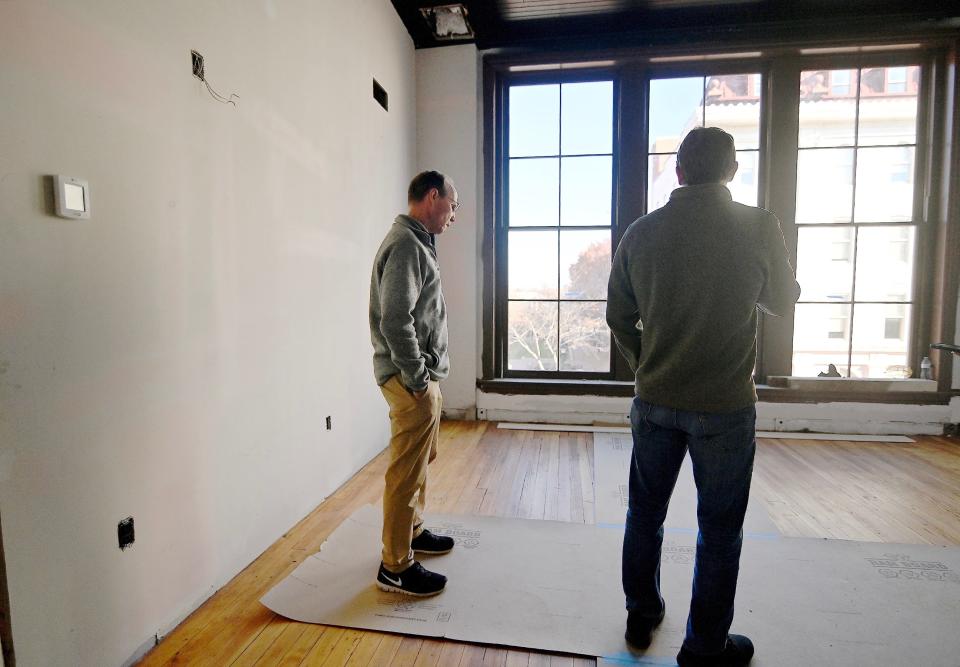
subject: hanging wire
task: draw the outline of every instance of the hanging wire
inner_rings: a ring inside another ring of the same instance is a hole
[[[236,108],[236,103],[233,98],[240,99],[239,95],[231,94],[229,98],[224,97],[214,90],[206,79],[202,77],[202,81],[213,98],[220,102],[228,104],[233,104]]]
[[[228,98],[221,95],[214,89],[206,79],[201,55],[195,51],[191,51],[191,54],[200,61],[198,66],[195,61],[194,68],[194,75],[204,83],[210,95],[219,102],[226,104],[232,104],[235,108],[237,105],[233,98],[240,99],[240,96],[232,93]]]

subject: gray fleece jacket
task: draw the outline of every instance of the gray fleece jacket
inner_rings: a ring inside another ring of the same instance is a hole
[[[688,411],[723,413],[747,407],[758,400],[752,378],[756,355],[757,308],[777,316],[789,313],[800,293],[777,218],[770,212],[734,202],[728,189],[719,183],[678,187],[666,205],[632,223],[625,233],[615,255],[609,281],[606,318],[621,352],[635,372],[635,394],[647,402]]]
[[[447,377],[449,370],[447,321],[434,237],[414,218],[400,214],[396,219],[377,252],[371,278],[369,313],[371,337],[374,349],[374,372],[378,385],[382,385],[398,373],[403,384],[413,392],[425,389],[429,380],[439,380]]]

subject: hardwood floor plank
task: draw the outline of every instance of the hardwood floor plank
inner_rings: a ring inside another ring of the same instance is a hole
[[[259,655],[252,654],[246,657],[246,651],[234,664],[245,666],[250,665],[276,665],[298,640],[307,628],[308,624],[289,621],[285,623],[275,623],[283,628],[274,641]]]
[[[324,632],[305,654],[299,664],[308,667],[318,667],[324,664],[327,659],[333,652],[335,648],[349,631],[338,627],[326,626]]]
[[[462,643],[450,641],[445,641],[443,647],[438,664],[442,667],[459,665],[461,661],[466,646]]]
[[[270,621],[236,659],[231,663],[232,667],[249,667],[262,657],[280,637],[288,626],[293,623],[275,615]]]
[[[344,667],[360,644],[363,638],[367,634],[366,631],[355,629],[344,629],[340,638],[327,657],[321,662],[307,663],[310,664],[323,665],[323,667]]]
[[[529,658],[528,667],[549,667],[550,663],[550,654],[531,652]]]
[[[482,663],[483,667],[504,667],[507,655],[507,650],[499,647],[488,647],[485,649]]]
[[[460,667],[482,667],[484,658],[485,648],[484,646],[473,644],[466,644],[464,650],[461,660],[459,664]]]
[[[530,653],[531,652],[514,649],[508,649],[505,662],[505,667],[529,667]]]
[[[438,665],[443,646],[442,640],[432,639],[424,639],[423,643],[416,659],[414,663],[414,667],[434,667]]]
[[[267,667],[272,664],[281,667],[298,667],[315,644],[319,642],[329,628],[325,626],[310,624],[305,624],[303,631],[297,639],[280,655],[272,662],[267,662],[265,657],[256,663],[259,667]]]
[[[378,667],[391,664],[402,643],[403,637],[396,634],[385,634],[370,660],[367,664],[371,667]]]
[[[354,650],[343,665],[351,667],[365,667],[371,664],[371,661],[379,648],[385,636],[384,634],[375,632],[361,631],[361,638]]]
[[[394,656],[390,663],[390,667],[412,667],[416,660],[423,642],[423,639],[415,637],[403,637],[398,650]]]

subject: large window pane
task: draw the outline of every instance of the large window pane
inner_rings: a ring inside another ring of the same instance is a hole
[[[857,69],[849,70],[819,70],[802,72],[800,81],[799,148],[847,146],[855,143]]]
[[[656,153],[675,152],[687,131],[693,127],[701,125],[703,121],[703,107],[704,77],[694,77],[693,78],[659,79],[650,81],[649,123],[649,152]]]
[[[650,155],[648,161],[648,176],[647,211],[651,212],[663,206],[669,199],[671,192],[679,186],[675,171],[676,165],[676,154]]]
[[[851,227],[799,227],[798,234],[797,280],[802,287],[802,300],[807,301],[847,301],[851,299],[855,229]]]
[[[559,217],[559,195],[560,189],[559,158],[547,159],[518,159],[509,161],[509,226],[557,226]]]
[[[917,97],[919,82],[920,68],[916,66],[863,69],[862,73],[858,145],[871,145],[914,144],[916,140],[917,108]]]
[[[856,201],[854,217],[856,222],[895,222],[912,220],[914,171],[914,147],[893,147],[891,148],[867,148],[858,150],[857,161],[857,170]]]
[[[610,332],[605,321],[605,303],[576,303],[560,302],[560,371],[608,372],[610,360]]]
[[[509,91],[509,156],[513,157],[522,156],[557,155],[559,147],[560,121],[560,86],[556,84],[528,86],[512,86]]]
[[[606,298],[607,284],[611,266],[611,235],[609,231],[597,230],[585,230],[581,231],[560,231],[560,245],[561,299],[595,299],[602,300]]]
[[[510,302],[508,306],[507,338],[508,370],[556,371],[558,367],[558,311],[556,302]]]
[[[757,74],[736,74],[707,77],[705,99],[704,126],[720,128],[733,135],[737,149],[758,149],[760,144],[760,110],[761,76]]]
[[[853,182],[853,149],[808,149],[799,151],[798,158],[796,223],[827,223],[850,222],[852,210]]]
[[[859,229],[857,246],[856,283],[856,296],[858,301],[909,301],[912,297],[912,288],[915,228],[911,226],[900,226],[896,227],[865,227]]]
[[[612,175],[612,157],[578,157],[561,159],[561,225],[594,226],[611,225]]]
[[[851,363],[851,377],[894,377],[899,373],[899,369],[893,367],[906,365],[910,326],[911,306],[904,304],[856,304],[854,312],[853,337],[853,351]]]
[[[755,151],[737,151],[738,170],[732,181],[727,185],[734,200],[747,205],[756,206],[758,202],[759,153]]]
[[[561,154],[566,155],[612,153],[613,86],[611,81],[563,84],[561,88]]]
[[[796,309],[793,348],[793,375],[802,376],[815,376],[822,372],[826,372],[830,363],[834,364],[843,377],[848,375],[847,365],[850,335],[850,306],[838,304],[797,304]]]
[[[508,267],[509,275],[509,299],[556,299],[558,290],[558,256],[557,249],[558,237],[556,231],[510,231],[508,237],[509,249],[508,253],[509,257]]]

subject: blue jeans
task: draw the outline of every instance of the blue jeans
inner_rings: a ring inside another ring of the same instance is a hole
[[[665,517],[682,462],[689,448],[698,495],[697,517],[699,525],[691,601],[684,646],[693,653],[708,654],[722,652],[734,613],[734,602],[742,543],[742,528],[749,495],[755,451],[755,428],[756,412],[754,406],[728,413],[699,413],[653,405],[636,397],[631,408],[631,422],[634,445],[629,481],[629,500],[623,548],[622,575],[627,609],[654,619],[665,609],[660,587],[660,566]]]

